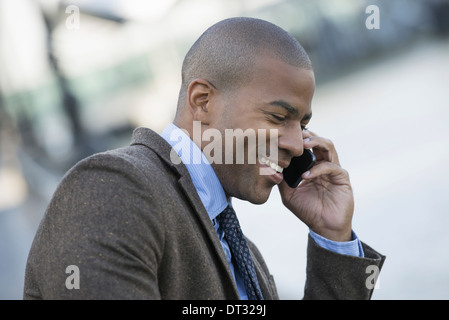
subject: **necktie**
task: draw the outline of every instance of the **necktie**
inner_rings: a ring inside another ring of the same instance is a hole
[[[263,300],[263,296],[260,289],[255,270],[253,260],[252,260],[247,242],[241,230],[240,225],[235,212],[232,207],[228,206],[217,218],[220,224],[220,226],[224,231],[226,240],[230,248],[239,272],[243,279],[248,297],[249,300]]]

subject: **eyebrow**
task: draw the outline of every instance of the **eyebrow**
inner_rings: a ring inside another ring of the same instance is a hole
[[[287,102],[283,100],[276,100],[269,103],[269,104],[274,106],[278,106],[283,108],[289,113],[293,116],[298,116],[299,112],[297,108],[294,107]],[[312,116],[312,113],[309,113],[305,115],[302,120],[305,121],[310,120]]]

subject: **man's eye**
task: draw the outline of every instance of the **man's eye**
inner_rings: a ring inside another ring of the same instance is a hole
[[[284,122],[286,119],[285,117],[272,114],[272,116],[275,120],[280,122]]]

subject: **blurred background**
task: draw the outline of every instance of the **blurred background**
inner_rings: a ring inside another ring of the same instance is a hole
[[[133,129],[143,125],[160,133],[174,115],[181,80],[180,69],[186,51],[206,28],[218,21],[233,16],[248,16],[262,18],[279,25],[295,36],[307,50],[314,65],[317,84],[310,129],[333,140],[339,153],[342,166],[349,171],[357,203],[352,227],[360,239],[388,257],[372,299],[449,299],[449,196],[449,125],[449,0],[391,1],[359,0],[167,0],[163,1],[137,0],[0,0],[0,299],[21,299],[26,260],[35,232],[55,189],[65,172],[79,160],[91,154],[129,144]],[[257,243],[275,277],[281,299],[302,299],[305,277],[307,228],[281,205],[278,189],[274,189],[267,204],[256,206],[235,199],[234,203],[247,236]],[[377,21],[374,13],[366,8],[375,4],[379,9]],[[377,23],[378,29],[367,28]]]

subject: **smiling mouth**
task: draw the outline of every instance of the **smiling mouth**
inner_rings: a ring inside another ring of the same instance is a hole
[[[282,173],[284,168],[280,166],[276,163],[275,162],[270,160],[265,157],[260,157],[259,159],[261,163],[266,165],[267,166],[271,168],[277,172]]]

